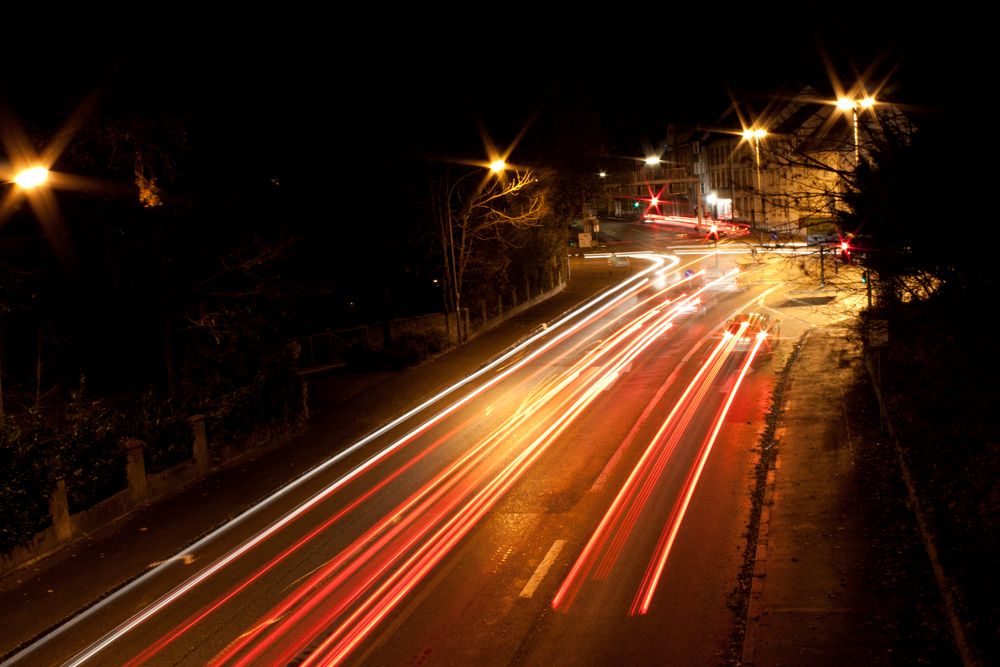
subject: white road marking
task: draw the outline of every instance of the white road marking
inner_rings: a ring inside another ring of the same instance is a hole
[[[543,579],[546,575],[566,542],[566,540],[556,540],[533,574],[520,593],[520,597],[525,598],[531,598]]]

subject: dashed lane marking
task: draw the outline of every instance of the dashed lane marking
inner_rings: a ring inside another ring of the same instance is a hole
[[[520,597],[525,598],[531,598],[543,579],[546,575],[566,542],[566,540],[556,540],[520,593]]]

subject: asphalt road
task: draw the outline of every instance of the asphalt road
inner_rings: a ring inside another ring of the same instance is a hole
[[[273,500],[116,593],[114,604],[97,605],[74,625],[33,649],[29,664],[328,664],[345,660],[369,664],[711,664],[722,660],[735,620],[727,602],[742,562],[754,451],[781,352],[752,359],[720,334],[722,325],[735,311],[772,308],[791,297],[781,284],[752,280],[739,291],[702,290],[700,280],[683,281],[684,268],[726,270],[733,259],[692,255],[662,269],[636,258],[633,279],[614,294],[545,330],[507,358],[304,478]],[[694,293],[705,300],[705,309],[674,308]]]

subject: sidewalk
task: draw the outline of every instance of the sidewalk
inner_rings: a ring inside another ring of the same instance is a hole
[[[915,531],[915,520],[906,505],[898,468],[879,430],[877,410],[865,409],[864,400],[870,389],[858,344],[834,329],[819,328],[808,332],[790,376],[775,434],[776,454],[765,491],[741,664],[758,666],[843,665],[961,664],[949,633],[928,560]]]

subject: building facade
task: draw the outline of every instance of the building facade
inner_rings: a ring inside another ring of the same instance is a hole
[[[847,179],[859,160],[865,159],[871,146],[891,126],[894,130],[913,131],[907,120],[894,106],[882,104],[844,109],[806,86],[793,95],[780,95],[755,119],[751,129],[764,130],[744,138],[744,129],[733,114],[729,130],[724,116],[718,129],[669,127],[664,144],[664,153],[658,166],[642,165],[608,176],[609,189],[622,212],[629,201],[637,218],[645,213],[649,198],[659,193],[668,199],[667,214],[740,222],[755,230],[788,236],[805,235],[811,228],[827,228],[836,218]]]

